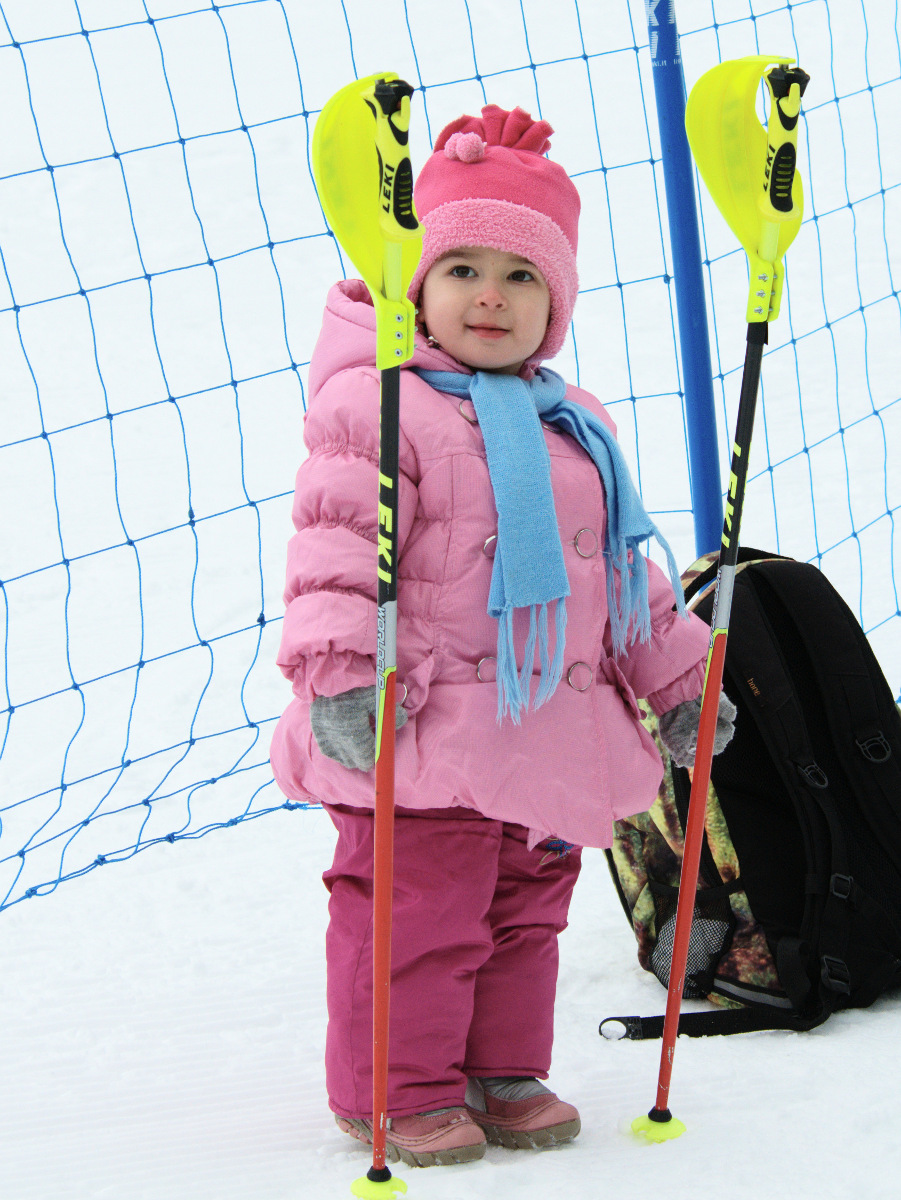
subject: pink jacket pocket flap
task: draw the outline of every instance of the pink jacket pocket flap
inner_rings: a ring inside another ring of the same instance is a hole
[[[641,715],[634,692],[614,659],[608,658],[601,665],[602,672],[607,681],[620,695],[629,711],[636,721],[641,721]]]

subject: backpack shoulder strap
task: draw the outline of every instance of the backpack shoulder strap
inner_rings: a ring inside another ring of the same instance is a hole
[[[872,650],[856,618],[826,576],[810,563],[758,563],[754,570],[782,600],[787,611],[793,615],[798,638],[805,646],[822,691],[828,702],[826,707],[831,726],[840,734],[852,729],[854,742],[863,760],[874,764],[886,762],[893,756],[901,730],[901,720]],[[901,765],[894,765],[901,778]]]
[[[756,590],[750,583],[752,566],[748,566],[736,575],[733,601],[734,613],[727,642],[726,670],[733,684],[740,686],[768,748],[791,790],[797,786],[797,778],[789,770],[789,763],[803,780],[816,786],[823,783],[825,776],[815,761],[806,726],[786,662]],[[709,620],[707,609],[713,602],[705,597],[698,609]]]
[[[715,1011],[687,1013],[680,1014],[678,1036],[700,1037],[782,1029],[803,1032],[822,1024],[831,1013],[824,1006],[815,1015],[804,1017],[788,1012],[763,1011],[759,1009],[723,1009]],[[652,1017],[631,1016],[606,1018],[599,1026],[599,1034],[607,1040],[648,1040],[662,1038],[665,1017],[661,1015]]]
[[[799,1013],[834,1008],[841,995],[849,993],[849,973],[846,965],[850,920],[844,881],[850,878],[847,842],[827,774],[817,759],[789,664],[792,646],[782,646],[779,639],[793,636],[791,621],[786,627],[786,612],[767,614],[769,601],[758,585],[758,573],[769,567],[772,573],[792,571],[801,564],[777,562],[749,564],[735,579],[735,615],[727,646],[727,670],[733,685],[741,688],[745,703],[783,780],[797,812],[807,858],[805,888],[807,899],[804,925],[798,937],[782,936],[775,948],[779,979]],[[790,616],[794,608],[779,596],[778,601]]]

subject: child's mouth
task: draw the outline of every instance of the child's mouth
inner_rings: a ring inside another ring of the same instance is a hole
[[[507,334],[509,330],[502,328],[491,326],[477,326],[473,325],[468,327],[476,336],[488,340],[498,340]]]

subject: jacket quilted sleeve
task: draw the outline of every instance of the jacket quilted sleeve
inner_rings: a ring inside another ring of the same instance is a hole
[[[305,418],[304,438],[309,454],[298,470],[292,516],[296,531],[289,544],[285,597],[286,611],[277,665],[293,683],[295,695],[311,700],[318,695],[335,695],[354,687],[374,684],[377,637],[377,537],[379,377],[375,369],[361,368],[337,373],[318,391]],[[415,455],[401,434],[398,540],[401,552],[416,511]]]
[[[657,716],[669,710],[683,701],[696,698],[702,693],[710,631],[709,627],[694,614],[683,617],[675,610],[673,590],[668,577],[654,562],[648,560],[648,594],[651,617],[651,636],[646,643],[635,642],[617,663],[635,694],[647,700]],[[609,626],[604,637],[607,653],[612,653]]]
[[[627,652],[616,660],[616,665],[635,696],[647,701],[657,715],[702,694],[710,630],[694,613],[682,618],[675,609],[675,599],[668,575],[648,558],[648,598],[651,620],[651,637],[646,643],[627,644]],[[615,436],[615,424],[595,396],[578,388],[569,387],[567,395],[604,420]],[[603,638],[605,654],[613,659],[611,631],[608,623]]]

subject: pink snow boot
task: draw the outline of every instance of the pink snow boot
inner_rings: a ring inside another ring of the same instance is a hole
[[[562,1101],[535,1079],[510,1077],[487,1079],[470,1079],[467,1086],[466,1109],[469,1115],[483,1130],[489,1143],[513,1149],[550,1146],[571,1140],[577,1136],[581,1128],[578,1111],[571,1105]]]
[[[486,1151],[486,1136],[463,1107],[450,1107],[413,1115],[389,1118],[386,1139],[386,1157],[389,1162],[402,1161],[410,1166],[426,1167],[434,1165],[449,1165],[467,1162],[482,1158]],[[341,1129],[366,1144],[372,1144],[372,1123],[368,1120],[346,1118],[336,1115],[336,1122]]]

